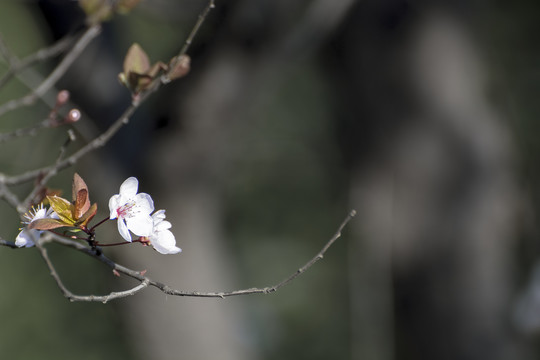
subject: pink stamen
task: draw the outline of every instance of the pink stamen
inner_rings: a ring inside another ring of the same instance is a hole
[[[131,210],[135,205],[134,201],[130,203],[127,203],[116,210],[117,211],[117,215],[120,219],[121,218],[128,216],[130,214]]]

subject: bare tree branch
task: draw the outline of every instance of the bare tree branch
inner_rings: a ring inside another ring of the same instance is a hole
[[[100,247],[88,240],[92,246],[84,244],[77,240],[63,237],[50,232],[35,241],[36,245],[52,276],[63,295],[71,301],[105,302],[133,295],[152,285],[166,294],[177,296],[223,298],[233,296],[253,294],[267,294],[275,291],[291,282],[308,270],[318,261],[322,259],[329,248],[340,236],[344,228],[356,213],[353,209],[343,221],[334,234],[317,254],[292,274],[273,285],[259,288],[251,288],[229,291],[221,291],[207,292],[178,290],[147,277],[145,272],[137,271],[116,263],[104,255]],[[21,214],[26,211],[36,193],[59,171],[77,163],[79,159],[90,152],[103,146],[124,126],[128,124],[132,115],[155,91],[168,82],[168,73],[160,78],[156,77],[146,89],[135,96],[132,103],[108,129],[68,157],[64,158],[65,144],[61,148],[59,156],[54,164],[13,176],[7,176],[0,173],[0,197]],[[105,264],[117,274],[124,274],[138,281],[137,285],[130,289],[103,295],[76,295],[66,287],[49,256],[46,247],[48,242],[54,242],[83,253]],[[32,104],[50,90],[87,46],[100,32],[100,25],[95,25],[88,28],[49,76],[40,83],[33,92],[21,98],[10,101],[0,106],[0,116],[19,107]],[[67,39],[38,52],[22,61],[13,56],[5,44],[0,40],[0,52],[6,59],[11,69],[0,80],[0,87],[19,71],[30,64],[65,50],[71,44],[72,38]],[[214,4],[214,0],[210,0],[202,12],[178,55],[172,60],[170,68],[173,69],[176,61],[187,52],[193,40]],[[28,128],[16,130],[10,133],[0,134],[0,142],[19,136],[34,134],[38,129],[52,125],[48,119]],[[15,194],[9,190],[8,186],[20,184],[36,179],[40,179],[22,203]],[[0,238],[0,246],[18,248],[15,244]]]
[[[84,301],[91,302],[89,301],[106,303],[108,301],[133,295],[147,287],[149,283],[149,280],[143,280],[140,284],[129,290],[117,292],[111,292],[110,294],[103,296],[88,295],[84,296],[77,295],[71,292],[63,283],[52,262],[49,257],[46,249],[40,240],[36,245],[41,255],[48,267],[51,275],[56,282],[63,295],[71,301]]]
[[[305,264],[296,271],[284,279],[274,285],[261,288],[252,288],[229,291],[221,291],[209,292],[176,290],[163,283],[153,280],[146,276],[144,272],[136,271],[116,263],[105,256],[99,248],[93,249],[73,240],[64,238],[54,234],[49,233],[47,237],[43,237],[36,246],[37,246],[51,273],[57,284],[65,297],[72,301],[87,301],[107,302],[111,300],[133,295],[146,288],[150,285],[169,295],[187,297],[197,297],[220,298],[243,295],[258,294],[266,294],[271,293],[288,284],[308,270],[318,261],[322,259],[329,248],[340,237],[343,230],[348,223],[356,214],[356,210],[351,210],[333,235],[318,253]],[[128,290],[119,292],[112,292],[107,295],[75,295],[65,287],[48,256],[47,252],[44,246],[46,242],[55,242],[79,251],[96,259],[102,262],[118,273],[122,273],[141,282],[140,284]]]
[[[207,16],[211,10],[215,7],[214,0],[210,0],[199,16],[197,21],[185,42],[184,45],[177,56],[173,58],[171,62],[169,67],[170,71],[174,70],[177,64],[183,56],[187,54],[187,52],[199,30],[201,26],[204,22]],[[170,81],[169,74],[165,74],[162,78],[162,83],[167,83]]]

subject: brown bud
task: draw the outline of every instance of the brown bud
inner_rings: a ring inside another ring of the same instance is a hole
[[[69,101],[70,95],[69,91],[65,90],[61,90],[57,95],[56,102],[56,106],[57,108],[62,106],[66,104]]]
[[[170,69],[168,75],[168,80],[171,81],[180,78],[184,76],[189,72],[190,68],[190,57],[187,55],[182,55],[172,59],[169,65]]]

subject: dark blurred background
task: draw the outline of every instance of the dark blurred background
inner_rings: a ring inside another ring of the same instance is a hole
[[[77,164],[76,170],[89,184],[92,200],[99,203],[98,219],[108,215],[107,201],[126,177],[137,176],[141,191],[151,193],[158,209],[165,208],[183,254],[164,256],[139,246],[119,247],[106,253],[128,267],[147,270],[148,276],[182,290],[216,291],[272,285],[293,272],[320,250],[352,207],[359,213],[322,261],[278,293],[215,300],[171,297],[152,289],[109,304],[70,303],[62,297],[35,249],[20,251],[0,249],[0,271],[4,274],[1,300],[0,355],[12,359],[311,359],[397,360],[420,359],[537,359],[540,322],[540,270],[534,271],[539,255],[540,172],[538,130],[540,71],[540,3],[531,0],[491,1],[218,0],[190,49],[192,72],[185,78],[164,87],[139,109],[132,121],[107,146]],[[154,61],[166,61],[178,52],[206,2],[202,0],[143,0],[131,14],[114,18],[56,87],[69,90],[83,114],[71,152],[106,129],[130,102],[130,94],[116,81],[126,52],[133,42],[139,43]],[[57,0],[0,1],[0,34],[13,52],[22,57],[83,26],[84,16],[75,1]],[[103,294],[133,286],[129,279],[117,278],[99,263],[52,245],[50,253],[69,285],[79,294]],[[64,127],[0,146],[1,172],[15,174],[52,162],[66,136]],[[59,61],[54,59],[22,73],[10,86],[0,89],[1,103],[24,94]],[[4,115],[0,124],[2,132],[34,123],[48,115],[46,104]],[[17,215],[2,203],[2,238],[15,238]],[[50,185],[68,192],[74,169],[64,170]],[[103,240],[118,241],[114,223],[103,226]],[[15,189],[23,195],[30,185]]]

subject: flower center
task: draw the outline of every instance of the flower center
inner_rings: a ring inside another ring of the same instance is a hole
[[[117,216],[125,218],[126,217],[132,217],[134,212],[135,204],[136,206],[135,202],[131,201],[125,204],[117,209]]]
[[[37,218],[41,218],[41,216],[38,217],[38,213],[43,209],[43,204],[40,204],[36,207],[32,206],[32,208],[26,213],[22,216],[28,221],[25,221],[22,223],[29,224],[34,220]]]

